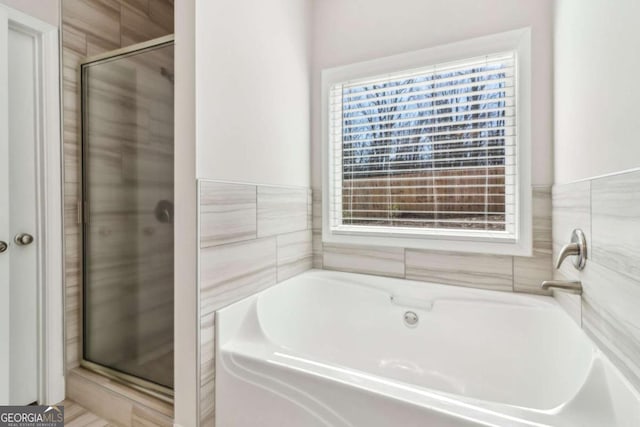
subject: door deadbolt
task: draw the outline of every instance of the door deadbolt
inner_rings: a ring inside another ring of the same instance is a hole
[[[2,241],[0,241],[0,253],[4,253],[8,248],[8,244],[6,242]]]
[[[27,233],[21,233],[16,235],[14,239],[15,243],[21,246],[25,246],[31,244],[34,240],[33,236]]]

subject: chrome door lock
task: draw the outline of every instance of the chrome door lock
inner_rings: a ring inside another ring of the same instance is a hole
[[[34,239],[33,236],[27,233],[20,233],[15,236],[14,240],[17,245],[24,246],[28,245],[32,243]]]
[[[2,241],[0,241],[0,253],[4,253],[8,248],[8,244],[6,242]]]

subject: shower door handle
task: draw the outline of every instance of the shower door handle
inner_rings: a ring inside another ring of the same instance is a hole
[[[173,203],[167,200],[160,200],[157,204],[154,209],[155,218],[161,223],[173,223],[173,216],[174,208]]]
[[[0,253],[4,253],[8,248],[8,244],[6,242],[2,241],[0,241]]]

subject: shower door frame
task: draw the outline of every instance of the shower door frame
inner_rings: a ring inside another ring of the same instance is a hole
[[[82,263],[82,285],[81,289],[82,315],[80,326],[80,340],[81,350],[80,366],[84,368],[124,384],[130,387],[169,403],[173,404],[174,398],[174,390],[150,381],[86,360],[84,352],[84,327],[85,311],[84,290],[86,282],[87,262],[85,254],[88,218],[88,211],[86,207],[88,190],[87,185],[87,173],[86,168],[88,154],[86,128],[85,88],[84,69],[88,66],[111,61],[135,55],[145,51],[174,45],[174,34],[165,36],[86,58],[81,61],[78,70],[78,80],[80,87],[80,95],[81,156],[82,160],[81,171],[82,183],[81,202],[79,208],[79,221],[82,226],[82,249],[81,253]]]

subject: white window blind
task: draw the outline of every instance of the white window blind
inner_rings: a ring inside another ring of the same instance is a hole
[[[507,52],[331,85],[329,94],[330,192],[329,210],[331,231],[387,232],[410,234],[443,234],[514,238],[517,230],[516,199],[516,52]]]

